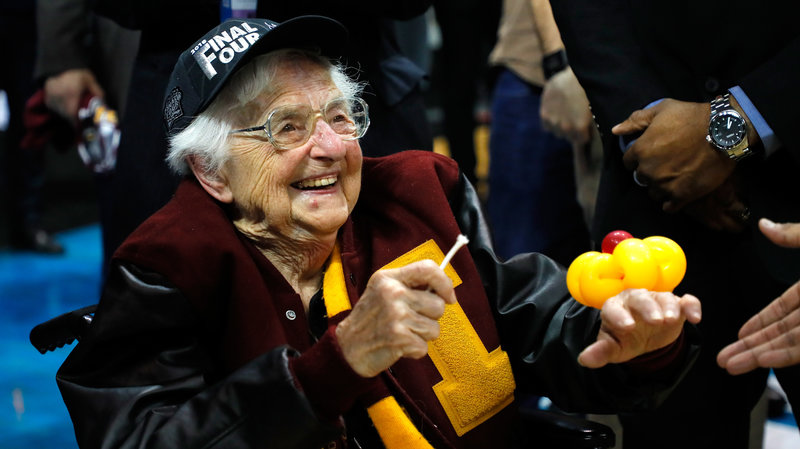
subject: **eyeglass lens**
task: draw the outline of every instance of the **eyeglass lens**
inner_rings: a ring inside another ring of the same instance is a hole
[[[340,98],[329,101],[319,113],[307,105],[290,105],[277,108],[270,114],[266,124],[266,130],[274,143],[284,148],[300,145],[307,141],[314,129],[318,115],[339,135],[345,140],[352,140],[362,137],[368,123],[366,107],[363,100]]]

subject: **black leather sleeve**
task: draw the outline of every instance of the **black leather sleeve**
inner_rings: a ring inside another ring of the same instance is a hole
[[[451,206],[463,232],[470,240],[468,245],[494,309],[502,346],[510,357],[518,389],[522,392],[546,396],[564,410],[601,413],[651,408],[662,401],[688,369],[699,351],[694,327],[687,325],[688,349],[672,369],[645,378],[631,373],[625,365],[612,365],[599,369],[586,369],[577,363],[578,354],[596,339],[600,323],[598,310],[583,306],[571,298],[566,287],[565,268],[543,255],[536,253],[521,254],[502,262],[494,253],[489,227],[484,218],[478,196],[467,180],[462,176],[462,192],[453,196]]]
[[[77,439],[81,448],[263,448],[270,447],[293,448],[321,447],[341,434],[341,429],[334,423],[320,422],[304,396],[296,387],[287,364],[294,351],[288,348],[277,348],[264,354],[226,377],[218,373],[207,349],[209,341],[200,330],[191,308],[179,291],[157,275],[139,270],[135,266],[116,265],[112,270],[92,325],[57,373],[57,382],[74,424]]]

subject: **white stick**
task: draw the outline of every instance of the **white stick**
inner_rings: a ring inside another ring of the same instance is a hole
[[[452,258],[459,249],[463,246],[469,242],[468,238],[462,234],[459,234],[453,247],[449,250],[444,259],[440,265],[440,268],[443,269],[447,266]]]

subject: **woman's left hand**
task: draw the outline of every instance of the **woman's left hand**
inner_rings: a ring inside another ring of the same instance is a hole
[[[701,304],[697,298],[688,294],[680,297],[668,292],[655,292],[642,289],[627,289],[605,302],[601,310],[602,324],[596,341],[579,354],[578,362],[587,368],[599,368],[610,363],[623,363],[643,354],[665,347],[675,341],[681,333],[686,320],[695,324],[701,320]]]

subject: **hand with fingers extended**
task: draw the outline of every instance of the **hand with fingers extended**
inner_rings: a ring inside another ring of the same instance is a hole
[[[691,295],[677,296],[668,292],[657,292],[640,289],[627,289],[603,303],[600,315],[602,322],[596,341],[583,350],[579,356],[578,363],[589,368],[599,368],[610,363],[622,363],[644,354],[663,348],[674,342],[680,335],[687,320],[695,325],[701,321],[701,305],[699,300]]]
[[[651,107],[635,111],[625,120],[612,128],[614,134],[620,136],[642,133],[625,153],[623,160],[626,167],[634,171],[653,199],[663,202],[663,209],[667,212],[677,212],[689,203],[713,192],[731,175],[735,167],[734,161],[712,147],[706,140],[710,110],[710,103],[697,103],[666,99]]]
[[[742,374],[757,368],[782,368],[800,363],[800,280],[771,303],[750,319],[740,328],[738,340],[724,348],[718,355],[717,360],[719,365],[733,375]],[[800,248],[800,223],[786,223],[778,224],[763,218],[759,222],[759,227],[764,235],[777,245],[792,248]]]
[[[426,355],[428,350],[427,342],[439,336],[439,324],[437,320],[444,314],[445,304],[454,304],[456,300],[452,282],[441,268],[431,260],[423,260],[400,268],[381,270],[372,275],[363,294],[348,317],[337,326],[336,335],[345,359],[358,374],[365,377],[373,377],[388,368],[402,357],[420,358]]]

